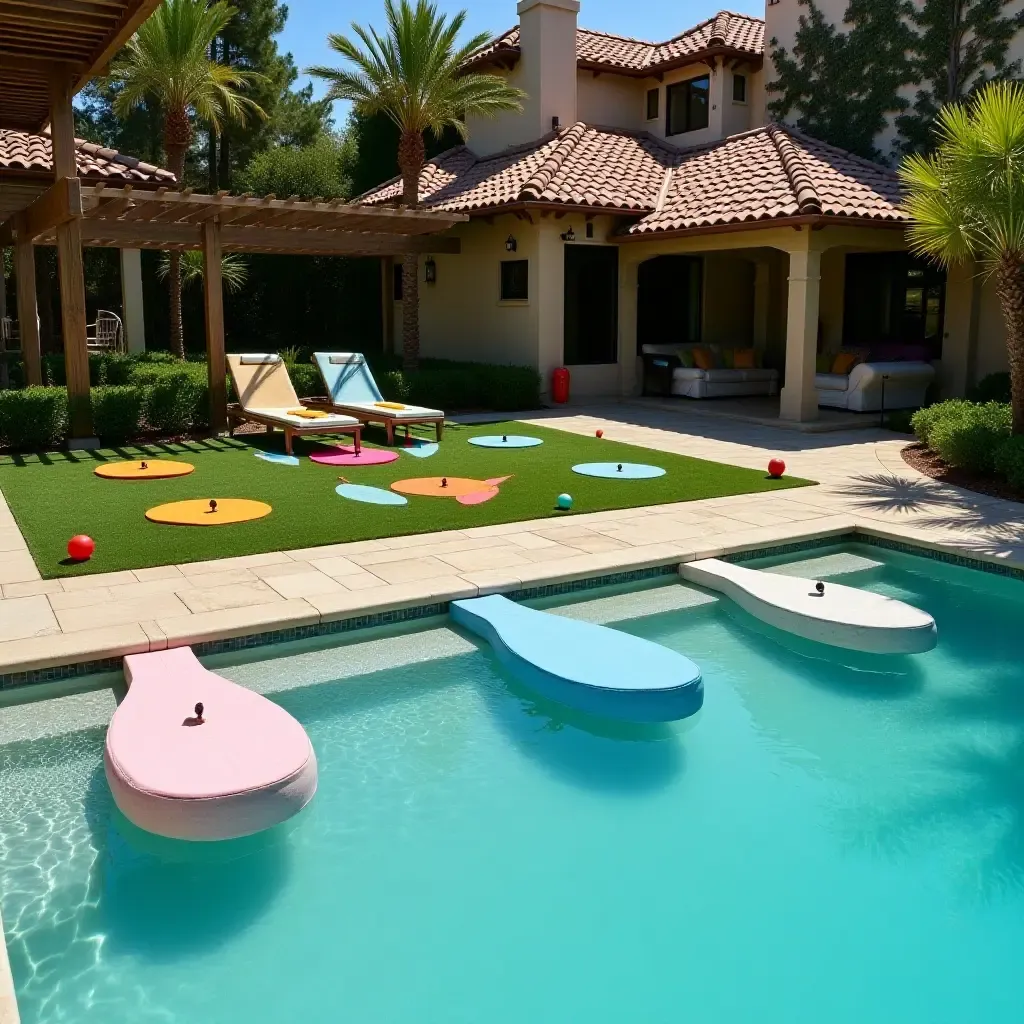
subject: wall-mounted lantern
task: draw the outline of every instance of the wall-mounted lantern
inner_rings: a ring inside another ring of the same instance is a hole
[[[428,284],[435,284],[437,279],[437,266],[433,257],[428,257],[425,263],[425,282]]]
[[[560,235],[561,239],[565,242],[570,243],[575,241],[575,234],[571,225],[565,232]]]
[[[507,252],[512,253],[517,252],[517,241],[511,233],[505,241],[505,248]]]

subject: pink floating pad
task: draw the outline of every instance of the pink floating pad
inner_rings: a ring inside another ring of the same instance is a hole
[[[314,751],[302,726],[278,705],[203,668],[189,647],[125,657],[124,672],[130,688],[108,727],[105,748],[105,772],[116,804],[129,820],[147,831],[167,837],[192,840],[228,839],[255,833],[289,819],[311,800],[317,786],[317,769]],[[195,717],[195,705],[204,704],[202,722]]]
[[[335,466],[340,465],[349,466],[386,464],[398,460],[399,452],[362,447],[359,454],[356,454],[353,446],[339,446],[316,451],[309,456],[311,460],[318,463]]]

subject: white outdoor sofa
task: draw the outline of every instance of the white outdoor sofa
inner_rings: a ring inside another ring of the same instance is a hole
[[[641,347],[644,367],[643,391],[644,395],[671,395],[697,399],[724,397],[763,395],[775,395],[778,390],[778,371],[770,368],[755,368],[743,369],[717,368],[705,370],[683,366],[680,360],[680,353],[684,348],[702,347],[691,344],[646,344]],[[720,350],[727,346],[701,346]]]
[[[936,375],[935,367],[921,360],[900,362],[862,362],[854,366],[848,374],[816,373],[815,386],[819,406],[862,412],[882,411],[884,391],[884,410],[919,408],[925,404],[926,392]]]

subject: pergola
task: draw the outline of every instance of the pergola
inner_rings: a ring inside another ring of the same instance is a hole
[[[202,250],[204,257],[204,303],[212,430],[226,427],[226,397],[223,298],[220,265],[222,252],[278,253],[391,257],[409,252],[458,253],[459,239],[435,236],[466,217],[462,215],[287,198],[196,194],[190,190],[150,189],[85,184],[77,177],[72,97],[92,77],[98,74],[161,0],[0,0],[0,128],[38,131],[49,122],[52,145],[53,184],[41,193],[0,170],[0,246],[14,245],[18,293],[35,307],[34,245],[55,245],[57,249],[71,438],[92,440],[82,246],[87,245],[127,249]],[[28,383],[42,382],[39,340],[34,317],[21,314],[23,356]]]

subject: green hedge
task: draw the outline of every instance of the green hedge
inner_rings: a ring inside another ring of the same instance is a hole
[[[410,372],[386,363],[383,367],[374,367],[375,376],[385,399],[441,408],[447,411],[474,410],[502,411],[509,412],[536,409],[540,403],[540,377],[536,371],[528,367],[465,363],[449,363],[439,360],[424,362],[418,370]]]
[[[105,443],[118,443],[135,438],[141,433],[142,415],[146,399],[145,390],[136,386],[124,385],[94,387],[91,392],[91,400],[94,432]]]
[[[52,448],[65,439],[68,423],[68,406],[66,390],[62,388],[37,386],[16,390],[0,391],[0,443],[7,447],[17,449],[29,449]]]
[[[1011,402],[1011,384],[1009,372],[996,372],[988,375],[981,379],[975,387],[969,391],[968,396],[972,401],[983,402],[993,401],[1007,403]]]
[[[1004,441],[996,453],[995,460],[995,467],[998,472],[1005,477],[1014,488],[1024,491],[1024,435],[1015,435]]]
[[[912,426],[919,440],[940,455],[948,465],[983,473],[994,472],[996,453],[1010,433],[1011,413],[1009,404],[994,402],[980,404],[958,399],[942,402],[918,411],[912,419]]]

